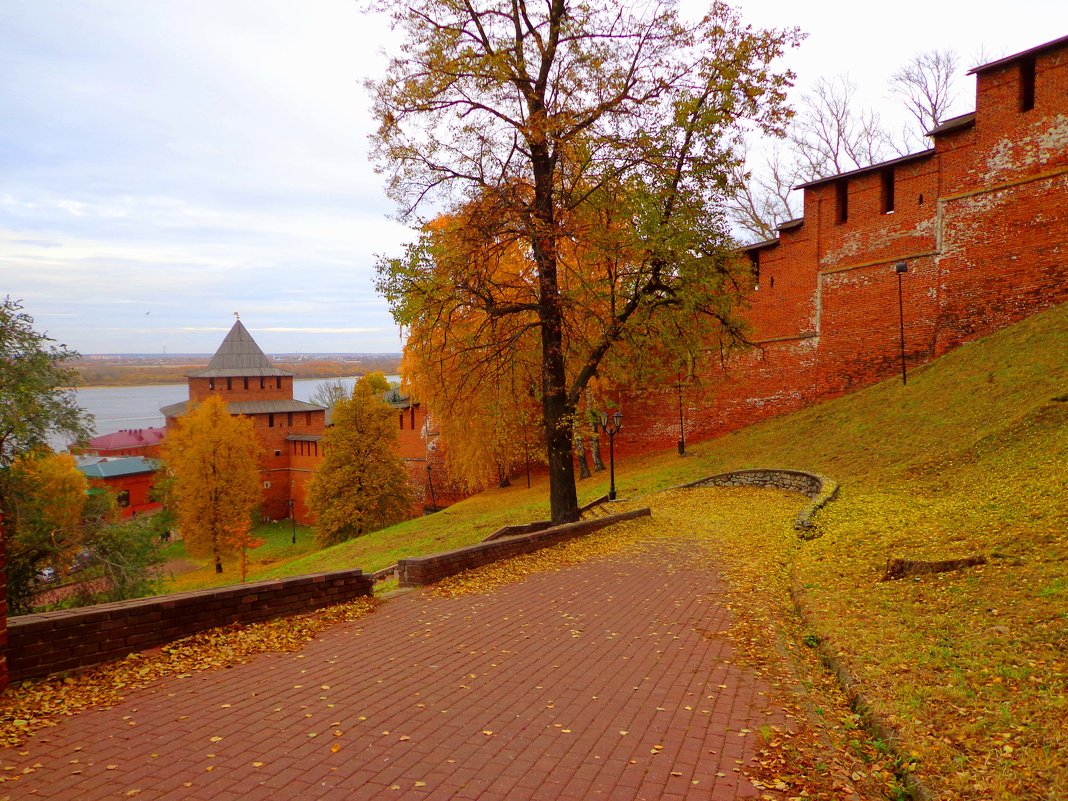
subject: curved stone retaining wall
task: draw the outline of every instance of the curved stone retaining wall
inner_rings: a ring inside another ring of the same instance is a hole
[[[810,498],[812,502],[797,514],[794,526],[802,538],[809,539],[818,536],[813,519],[817,511],[836,497],[838,490],[837,482],[820,475],[803,471],[782,469],[756,468],[733,471],[715,475],[686,484],[679,488],[688,488],[704,486],[752,486],[781,489],[799,492]]]

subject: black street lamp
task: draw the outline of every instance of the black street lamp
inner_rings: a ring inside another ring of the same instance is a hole
[[[681,372],[679,372],[677,384],[678,396],[680,435],[678,442],[678,452],[679,456],[685,456],[685,438],[683,408],[682,386]]]
[[[907,377],[905,357],[905,340],[903,318],[903,302],[902,277],[908,270],[907,264],[902,261],[895,264],[895,270],[898,279],[899,303],[900,354],[903,385],[907,385]]]
[[[607,412],[600,413],[600,423],[601,427],[609,437],[610,445],[610,487],[609,500],[616,500],[616,492],[614,480],[614,437],[621,429],[623,416],[621,410],[616,410],[614,414],[610,417]]]
[[[426,468],[427,478],[427,482],[431,498],[431,503],[430,512],[436,512],[436,502],[432,480],[431,467],[429,460],[429,455],[428,453]]]
[[[290,496],[289,503],[289,507],[290,515],[292,526],[292,544],[296,545],[297,542],[296,537],[296,525],[294,511],[294,499]]]

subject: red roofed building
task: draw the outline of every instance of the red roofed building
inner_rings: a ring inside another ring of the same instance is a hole
[[[127,429],[95,437],[85,446],[71,446],[70,453],[78,455],[92,455],[110,457],[130,456],[157,457],[159,453],[159,447],[166,433],[166,427],[153,427],[155,428]]]
[[[159,467],[158,462],[139,456],[91,459],[87,461],[79,460],[78,470],[84,474],[92,487],[106,489],[114,494],[121,517],[126,520],[140,513],[152,513],[162,508],[161,504],[152,500],[150,494],[155,474]]]

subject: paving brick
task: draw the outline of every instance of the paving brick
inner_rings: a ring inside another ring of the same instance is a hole
[[[420,590],[395,598],[361,622],[334,627],[297,654],[267,654],[231,669],[167,679],[133,694],[113,709],[85,712],[41,733],[20,750],[0,750],[3,762],[19,768],[39,762],[44,766],[18,781],[18,796],[84,801],[118,797],[143,783],[138,799],[276,799],[284,797],[347,798],[521,799],[640,798],[736,799],[756,796],[734,760],[752,760],[755,737],[738,737],[738,731],[768,720],[767,686],[731,661],[731,643],[708,632],[724,632],[731,622],[718,575],[704,566],[668,566],[649,554],[629,554],[535,576],[483,596],[439,600]],[[77,756],[87,767],[72,776],[69,761]]]

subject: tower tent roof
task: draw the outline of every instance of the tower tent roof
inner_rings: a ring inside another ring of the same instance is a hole
[[[237,320],[206,367],[202,370],[191,373],[189,377],[217,377],[292,376],[294,373],[276,367],[260,348],[241,322]]]

